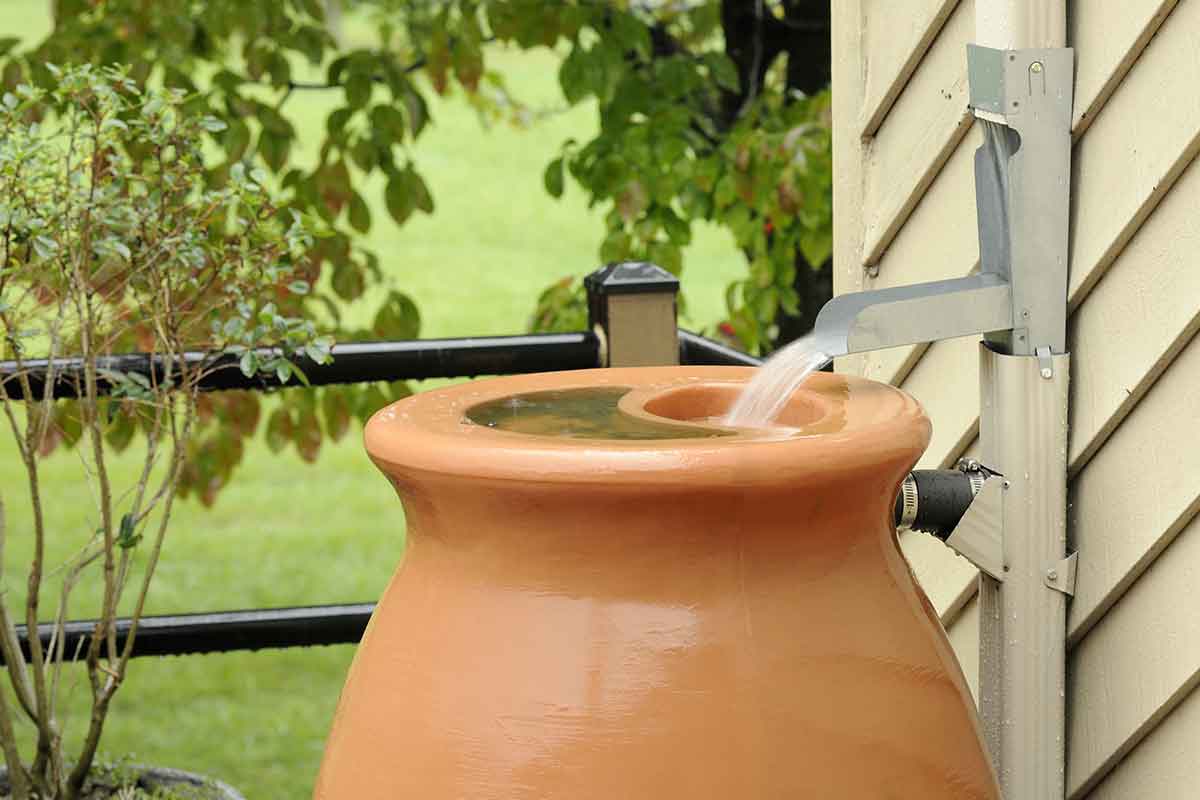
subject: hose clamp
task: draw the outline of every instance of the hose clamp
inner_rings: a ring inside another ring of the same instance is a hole
[[[918,512],[919,499],[917,485],[914,477],[910,472],[904,479],[901,485],[901,495],[902,505],[901,516],[897,527],[903,530],[910,529],[915,521]]]

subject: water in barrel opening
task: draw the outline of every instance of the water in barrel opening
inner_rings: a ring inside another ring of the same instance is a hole
[[[657,422],[627,415],[617,407],[621,398],[631,390],[627,387],[598,387],[527,393],[491,401],[473,407],[466,412],[466,419],[473,423],[511,432],[565,438],[624,440],[687,439],[727,436],[729,432],[701,426],[679,423]]]

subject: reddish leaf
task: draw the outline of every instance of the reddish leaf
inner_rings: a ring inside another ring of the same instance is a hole
[[[295,426],[289,409],[281,406],[273,411],[268,420],[266,432],[266,443],[272,453],[280,453],[293,436]]]
[[[447,86],[447,75],[451,59],[448,40],[444,29],[436,29],[431,38],[430,48],[426,64],[426,69],[429,74],[432,85],[438,94],[444,94]]]
[[[349,404],[344,390],[338,387],[331,387],[323,390],[322,407],[326,430],[331,440],[338,441],[348,432],[351,417]]]
[[[322,442],[322,432],[314,409],[302,409],[293,434],[293,440],[302,459],[309,463],[315,462],[319,454]]]

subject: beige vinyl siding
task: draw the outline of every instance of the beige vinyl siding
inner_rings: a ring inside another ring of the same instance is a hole
[[[888,0],[866,0],[864,21],[866,42],[865,56],[871,63],[865,73],[862,136],[873,135],[916,68],[921,63],[928,48],[958,4],[958,0],[914,0],[901,4]]]
[[[1200,0],[1136,0],[1103,4],[1078,1],[1069,5],[1069,44],[1077,49],[1071,229],[1069,342],[1072,354],[1069,513],[1072,546],[1080,551],[1078,587],[1070,608],[1068,782],[1070,798],[1196,797],[1200,766],[1194,752],[1200,725],[1200,619],[1195,599],[1200,592],[1200,325],[1200,72]],[[966,111],[965,44],[974,37],[974,4],[969,0],[904,4],[852,0],[834,4],[835,288],[839,293],[967,275],[978,265],[972,159],[980,136]],[[923,402],[934,423],[934,436],[920,466],[945,467],[978,448],[978,342],[968,338],[841,359],[837,368],[900,385]],[[905,534],[901,546],[944,623],[974,692],[978,673],[976,573],[971,565],[928,537]]]

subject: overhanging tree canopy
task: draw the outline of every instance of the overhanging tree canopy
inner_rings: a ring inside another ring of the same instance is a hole
[[[379,40],[370,47],[341,47],[329,32],[321,0],[208,0],[55,0],[53,31],[40,43],[0,40],[4,85],[49,84],[48,63],[128,63],[136,80],[181,87],[191,92],[190,104],[228,123],[210,136],[221,155],[207,175],[213,186],[223,185],[237,162],[261,162],[277,175],[290,206],[324,220],[330,234],[318,240],[301,276],[317,290],[303,296],[281,292],[280,305],[320,305],[338,338],[411,338],[419,334],[419,310],[403,292],[389,292],[368,331],[345,327],[338,311],[383,277],[379,260],[359,239],[376,223],[362,194],[367,176],[383,174],[385,207],[396,225],[435,205],[410,146],[417,137],[437,134],[427,106],[428,93],[460,88],[485,115],[511,116],[524,110],[487,59],[489,45],[554,50],[563,55],[558,80],[568,103],[596,102],[600,124],[589,142],[565,142],[560,153],[547,153],[545,189],[557,197],[570,175],[606,213],[600,247],[601,259],[649,259],[679,274],[693,222],[708,219],[730,230],[747,259],[747,276],[728,288],[729,334],[759,353],[807,328],[830,292],[831,202],[828,110],[829,3],[802,0],[353,0],[352,8],[375,19]],[[408,390],[402,386],[370,385],[291,393],[267,421],[268,444],[277,448],[293,441],[306,458],[316,458],[324,430],[337,439],[354,415],[363,416]],[[208,426],[189,462],[188,484],[210,500],[241,457],[246,415],[258,399],[233,394],[205,398],[206,413],[231,425]],[[287,117],[290,102],[312,90],[340,93],[343,102],[329,114],[317,163],[299,164],[293,153],[297,132]],[[532,326],[543,329],[580,327],[583,313],[578,285],[568,278],[541,296]],[[323,80],[299,79],[304,63],[323,68]]]

